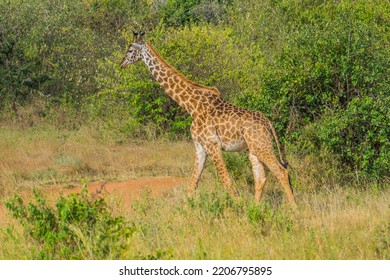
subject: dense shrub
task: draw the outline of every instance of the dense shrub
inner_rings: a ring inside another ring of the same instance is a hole
[[[178,27],[182,26],[201,22],[216,23],[220,22],[226,15],[226,10],[229,5],[231,5],[232,0],[171,0],[165,1],[157,0],[155,5],[156,5],[157,12],[162,21],[164,25],[169,26],[174,26]]]
[[[253,20],[252,24],[256,24],[257,32],[264,30],[264,34],[269,34],[268,28],[262,20],[270,18],[268,13],[272,13],[280,20],[278,28],[271,23],[272,30],[278,30],[285,37],[273,39],[279,44],[270,43],[275,47],[272,51],[266,48],[267,52],[262,70],[257,79],[261,85],[261,94],[247,92],[247,96],[239,96],[238,102],[244,106],[263,111],[272,116],[278,129],[287,132],[290,141],[302,140],[296,146],[306,145],[309,141],[313,149],[309,152],[316,153],[320,149],[328,150],[342,162],[347,170],[360,171],[367,175],[376,177],[387,176],[389,147],[386,139],[390,137],[388,126],[390,104],[388,94],[390,90],[388,81],[389,73],[388,60],[390,56],[389,50],[383,46],[388,39],[388,31],[382,23],[389,21],[385,16],[388,6],[375,1],[334,2],[312,1],[284,1],[277,4],[269,4],[267,10],[261,12],[264,16]],[[314,137],[306,138],[310,133],[301,133],[307,129],[311,129],[315,127]],[[262,41],[269,37],[263,36],[258,41]]]
[[[41,259],[106,259],[119,258],[121,252],[125,249],[134,230],[122,216],[115,216],[110,208],[102,197],[97,197],[89,194],[84,187],[81,192],[76,194],[72,194],[67,197],[61,196],[56,202],[54,208],[38,192],[34,192],[35,203],[31,202],[26,206],[20,196],[16,196],[5,203],[7,207],[24,228],[26,236],[35,246],[33,250],[35,254],[34,258]]]
[[[119,36],[118,30],[133,18],[129,15],[136,9],[138,4],[127,1],[116,0],[106,1],[96,1],[92,0],[56,2],[43,0],[18,1],[0,1],[0,13],[3,15],[0,20],[0,109],[8,104],[24,105],[36,97],[45,97],[47,101],[58,103],[59,102],[80,108],[82,97],[90,95],[96,92],[97,86],[94,75],[97,69],[97,60],[116,49]]]
[[[344,174],[354,173],[361,171],[372,178],[381,179],[381,176],[388,177],[390,168],[390,146],[389,142],[390,128],[386,124],[390,117],[390,110],[388,106],[390,103],[389,97],[383,97],[385,100],[379,100],[367,96],[360,98],[356,98],[350,101],[345,109],[335,110],[324,115],[321,120],[317,122],[311,127],[306,128],[309,130],[313,129],[317,132],[308,137],[306,133],[301,136],[304,142],[310,141],[313,149],[323,148],[328,151],[344,164]]]

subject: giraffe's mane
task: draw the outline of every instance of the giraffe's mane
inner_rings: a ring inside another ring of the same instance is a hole
[[[170,71],[180,79],[192,86],[201,89],[206,90],[214,94],[219,96],[221,94],[220,93],[217,88],[202,85],[190,80],[172,66],[164,59],[160,56],[158,52],[154,49],[154,47],[149,44],[146,44],[149,49],[158,60]]]

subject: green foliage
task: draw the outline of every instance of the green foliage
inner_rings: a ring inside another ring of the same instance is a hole
[[[125,249],[134,230],[122,216],[117,216],[113,215],[111,210],[102,197],[95,197],[88,193],[85,186],[80,193],[75,194],[71,194],[67,197],[61,196],[56,202],[54,208],[38,192],[34,191],[34,195],[35,203],[24,204],[21,196],[16,196],[12,199],[6,202],[6,206],[23,227],[28,240],[32,240],[35,245],[34,250],[35,254],[34,258],[41,259],[95,259],[116,258],[120,257],[121,252]]]
[[[322,119],[314,124],[312,129],[317,132],[304,140],[309,141],[313,144],[313,149],[317,149],[321,148],[325,149],[338,158],[344,165],[344,173],[362,171],[367,175],[368,174],[373,178],[379,179],[383,175],[388,176],[390,168],[390,146],[389,142],[390,128],[386,123],[390,118],[390,109],[386,104],[390,104],[389,97],[384,97],[385,100],[379,100],[367,96],[360,98],[356,98],[350,101],[346,109],[335,110],[331,113],[325,114]]]
[[[269,38],[269,29],[278,31],[278,35],[270,41],[273,50],[263,46],[268,53],[257,79],[260,84],[261,94],[250,93],[246,96],[238,96],[238,103],[271,115],[277,129],[288,133],[289,141],[298,141],[297,146],[312,146],[311,154],[325,149],[334,154],[347,169],[371,177],[378,178],[388,175],[388,160],[389,148],[387,143],[390,136],[388,127],[389,111],[389,101],[388,94],[390,90],[388,81],[389,73],[388,61],[390,54],[388,48],[383,47],[388,38],[388,31],[385,26],[388,19],[385,15],[390,8],[381,1],[343,1],[342,3],[317,1],[285,1],[275,4],[264,2],[257,5],[249,1],[258,8],[268,7],[260,12],[261,16],[246,23],[253,32],[247,35],[252,39],[255,33],[264,33],[258,40],[261,45]],[[314,137],[306,138],[306,129],[314,131]],[[270,19],[270,13],[275,14],[276,23]],[[271,21],[270,27],[264,23],[264,18]]]
[[[231,153],[227,152],[222,154],[223,155],[227,168],[231,177],[235,179],[240,186],[242,183],[247,186],[251,186],[254,184],[254,180],[253,176],[252,167],[248,157],[248,153]]]
[[[270,205],[266,203],[256,204],[258,203],[254,203],[247,206],[245,213],[248,220],[255,228],[259,230],[261,234],[265,236],[269,234],[271,231],[276,230],[280,232],[291,232],[293,225],[293,220],[290,213],[289,213],[284,209],[276,209]]]
[[[205,85],[217,87],[225,99],[241,106],[261,111],[273,121],[282,144],[287,143],[300,153],[336,158],[346,173],[385,181],[389,176],[389,89],[389,20],[390,6],[384,1],[339,1],[203,0],[169,1],[151,0],[134,1],[116,0],[72,0],[62,3],[35,0],[25,1],[1,1],[0,38],[0,104],[1,116],[8,112],[16,116],[21,107],[32,106],[37,111],[37,118],[56,120],[56,124],[77,128],[82,124],[93,125],[122,141],[129,137],[154,138],[168,134],[169,138],[188,137],[191,117],[165,95],[161,87],[153,79],[144,65],[132,65],[125,70],[119,69],[118,64],[135,30],[146,29],[146,38],[168,62],[190,79]],[[73,125],[67,125],[68,119],[73,119]]]
[[[148,5],[146,0],[131,0],[133,1],[125,0],[84,0],[83,3],[84,7],[88,12],[83,13],[85,25],[102,35],[111,37],[118,36],[118,30],[125,28],[127,24],[133,20],[142,20],[145,15],[145,12],[149,12]]]
[[[241,200],[233,199],[227,192],[210,191],[212,192],[201,192],[193,198],[187,200],[191,210],[197,213],[200,220],[212,221],[215,219],[227,219],[231,218],[231,215],[239,217],[241,219],[246,218],[248,222],[252,225],[254,230],[265,236],[269,234],[272,231],[281,231],[290,232],[293,226],[293,222],[290,210],[281,208],[275,208],[275,206],[264,202],[259,204],[251,200]]]
[[[156,1],[158,6],[158,14],[161,19],[166,26],[174,26],[178,27],[190,24],[202,22],[209,22],[218,23],[226,14],[226,10],[227,6],[231,4],[232,0],[169,0],[167,1]]]
[[[96,92],[97,86],[94,75],[97,70],[97,59],[105,56],[117,46],[117,41],[111,39],[119,37],[118,29],[131,20],[130,13],[137,8],[137,4],[130,1],[111,0],[103,1],[86,0],[82,1],[39,1],[35,0],[25,1],[1,1],[0,6],[1,17],[0,24],[0,108],[10,103],[22,105],[36,97],[43,97],[48,102],[58,102],[79,108],[82,97]],[[18,107],[14,106],[14,111]]]
[[[149,254],[146,256],[144,256],[140,255],[135,257],[135,259],[140,260],[170,260],[174,259],[172,250],[165,251],[160,249],[159,249],[153,254]]]
[[[195,209],[200,210],[202,217],[206,217],[211,219],[211,220],[223,217],[227,209],[234,207],[234,202],[231,196],[227,192],[222,195],[217,192],[213,191],[213,192],[204,193],[200,193],[200,196],[194,199],[189,199],[188,201],[191,208]]]

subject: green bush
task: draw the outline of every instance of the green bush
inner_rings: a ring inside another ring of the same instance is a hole
[[[75,194],[71,194],[67,197],[61,196],[56,202],[54,208],[35,190],[34,195],[35,203],[31,202],[26,206],[18,195],[6,202],[6,206],[23,227],[28,240],[33,241],[35,254],[34,258],[43,259],[115,259],[120,257],[121,253],[127,246],[131,236],[134,231],[134,227],[130,226],[123,216],[114,216],[112,211],[103,198],[90,195],[84,186],[80,193]]]
[[[388,60],[390,53],[384,46],[388,40],[388,31],[384,26],[389,22],[385,15],[389,10],[389,6],[380,1],[343,1],[342,3],[317,1],[286,1],[275,3],[265,1],[260,5],[268,7],[256,13],[261,15],[245,25],[254,25],[251,36],[256,32],[264,35],[259,35],[258,44],[263,44],[269,37],[270,30],[277,30],[279,34],[283,34],[283,39],[278,35],[270,42],[274,49],[263,47],[268,52],[258,78],[261,93],[250,92],[245,96],[238,96],[238,103],[250,108],[262,111],[271,116],[277,129],[287,135],[289,142],[295,142],[297,147],[302,146],[307,147],[308,141],[314,148],[309,153],[317,153],[321,149],[329,151],[337,157],[346,169],[376,178],[389,175],[388,160],[389,149],[386,139],[390,139],[388,124],[390,103],[387,96],[390,90],[388,80],[389,73]],[[273,13],[278,22],[271,22],[269,27],[264,24],[264,19],[270,19],[269,13]],[[314,126],[314,137],[306,138],[305,130]]]
[[[131,13],[139,8],[133,1],[112,0],[102,1],[93,0],[56,2],[46,0],[40,1],[35,0],[25,1],[15,0],[17,1],[0,1],[0,13],[3,15],[0,20],[0,109],[14,103],[13,110],[25,105],[35,98],[42,98],[48,102],[48,106],[62,104],[80,110],[83,97],[96,93],[97,85],[94,77],[97,70],[97,60],[112,52],[117,46],[119,39],[119,29],[132,20]]]
[[[352,172],[353,176],[357,172],[361,171],[372,178],[381,179],[381,176],[389,176],[390,164],[389,160],[390,156],[390,145],[388,140],[390,135],[390,127],[386,125],[387,121],[390,117],[390,109],[386,103],[390,105],[389,98],[384,96],[385,100],[379,100],[366,96],[361,98],[356,98],[350,101],[347,108],[333,111],[332,113],[325,114],[322,119],[314,124],[313,128],[317,132],[309,138],[306,138],[302,141],[309,141],[313,144],[312,148],[317,150],[321,148],[336,156],[339,161],[343,163],[343,171],[345,175]]]
[[[230,195],[225,192],[221,194],[217,192],[214,191],[205,193],[205,192],[200,193],[198,197],[192,198],[188,200],[189,206],[193,209],[197,209],[200,213],[200,218],[204,218],[214,220],[212,219],[216,219],[223,218],[226,210],[235,207],[234,201]]]
[[[245,212],[247,218],[251,225],[260,231],[262,235],[267,236],[271,231],[276,230],[280,232],[291,232],[293,227],[293,221],[290,213],[289,213],[284,209],[277,209],[277,210],[273,207],[266,203],[256,204],[258,203],[253,203],[246,206]]]
[[[169,0],[167,1],[157,1],[157,12],[159,17],[166,26],[173,26],[178,27],[185,26],[191,24],[203,22],[209,22],[217,23],[223,19],[226,14],[226,8],[231,4],[232,0]]]
[[[227,168],[232,179],[234,179],[238,185],[239,188],[241,189],[243,185],[246,186],[251,186],[251,189],[253,189],[254,181],[252,169],[252,166],[249,160],[247,153],[236,153],[224,152],[223,155]]]

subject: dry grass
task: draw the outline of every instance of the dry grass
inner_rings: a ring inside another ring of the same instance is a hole
[[[234,181],[241,194],[241,199],[232,200],[218,182],[214,167],[209,165],[204,175],[196,197],[190,201],[186,195],[186,186],[169,192],[163,197],[155,198],[146,192],[132,206],[132,210],[118,210],[138,228],[130,245],[121,257],[125,258],[174,259],[390,259],[390,189],[386,187],[382,189],[372,185],[363,187],[354,183],[349,186],[337,182],[336,170],[330,170],[319,163],[290,156],[290,160],[296,171],[293,179],[300,210],[293,212],[285,206],[285,196],[271,175],[262,204],[256,205],[253,201],[252,190],[245,175],[250,174],[249,166],[239,158],[228,159],[234,174],[243,174]],[[3,201],[16,190],[78,183],[81,179],[96,180],[123,180],[133,178],[174,176],[189,177],[193,162],[193,147],[191,142],[132,142],[121,144],[108,140],[102,140],[87,128],[76,132],[62,131],[47,127],[23,130],[0,128],[0,191]],[[0,241],[3,245],[0,254],[0,258],[31,258],[32,243],[26,242],[13,242],[4,228],[0,232]],[[8,227],[18,235],[22,232],[14,220],[7,220]]]
[[[143,177],[166,177],[171,176],[184,177],[191,173],[193,157],[193,145],[189,142],[179,142],[173,143],[165,141],[153,142],[131,142],[124,144],[118,144],[113,141],[101,141],[89,129],[83,129],[77,132],[62,131],[46,127],[23,130],[16,130],[8,128],[0,128],[0,194],[10,194],[17,190],[30,189],[38,186],[43,187],[48,186],[79,183],[82,178],[94,181],[102,179],[109,180],[118,180],[133,179]]]
[[[224,191],[218,186],[214,189],[204,185],[195,199],[194,206],[187,200],[183,190],[177,190],[163,199],[144,198],[134,206],[130,216],[140,227],[124,258],[154,257],[188,259],[385,259],[390,257],[389,229],[390,211],[390,190],[376,195],[369,191],[351,191],[340,189],[334,190],[334,194],[314,193],[305,193],[300,195],[300,209],[296,212],[292,212],[283,205],[279,207],[277,201],[268,190],[261,206],[256,206],[250,197],[232,203],[224,198]],[[213,182],[205,182],[210,186]],[[212,192],[216,196],[209,196]]]

